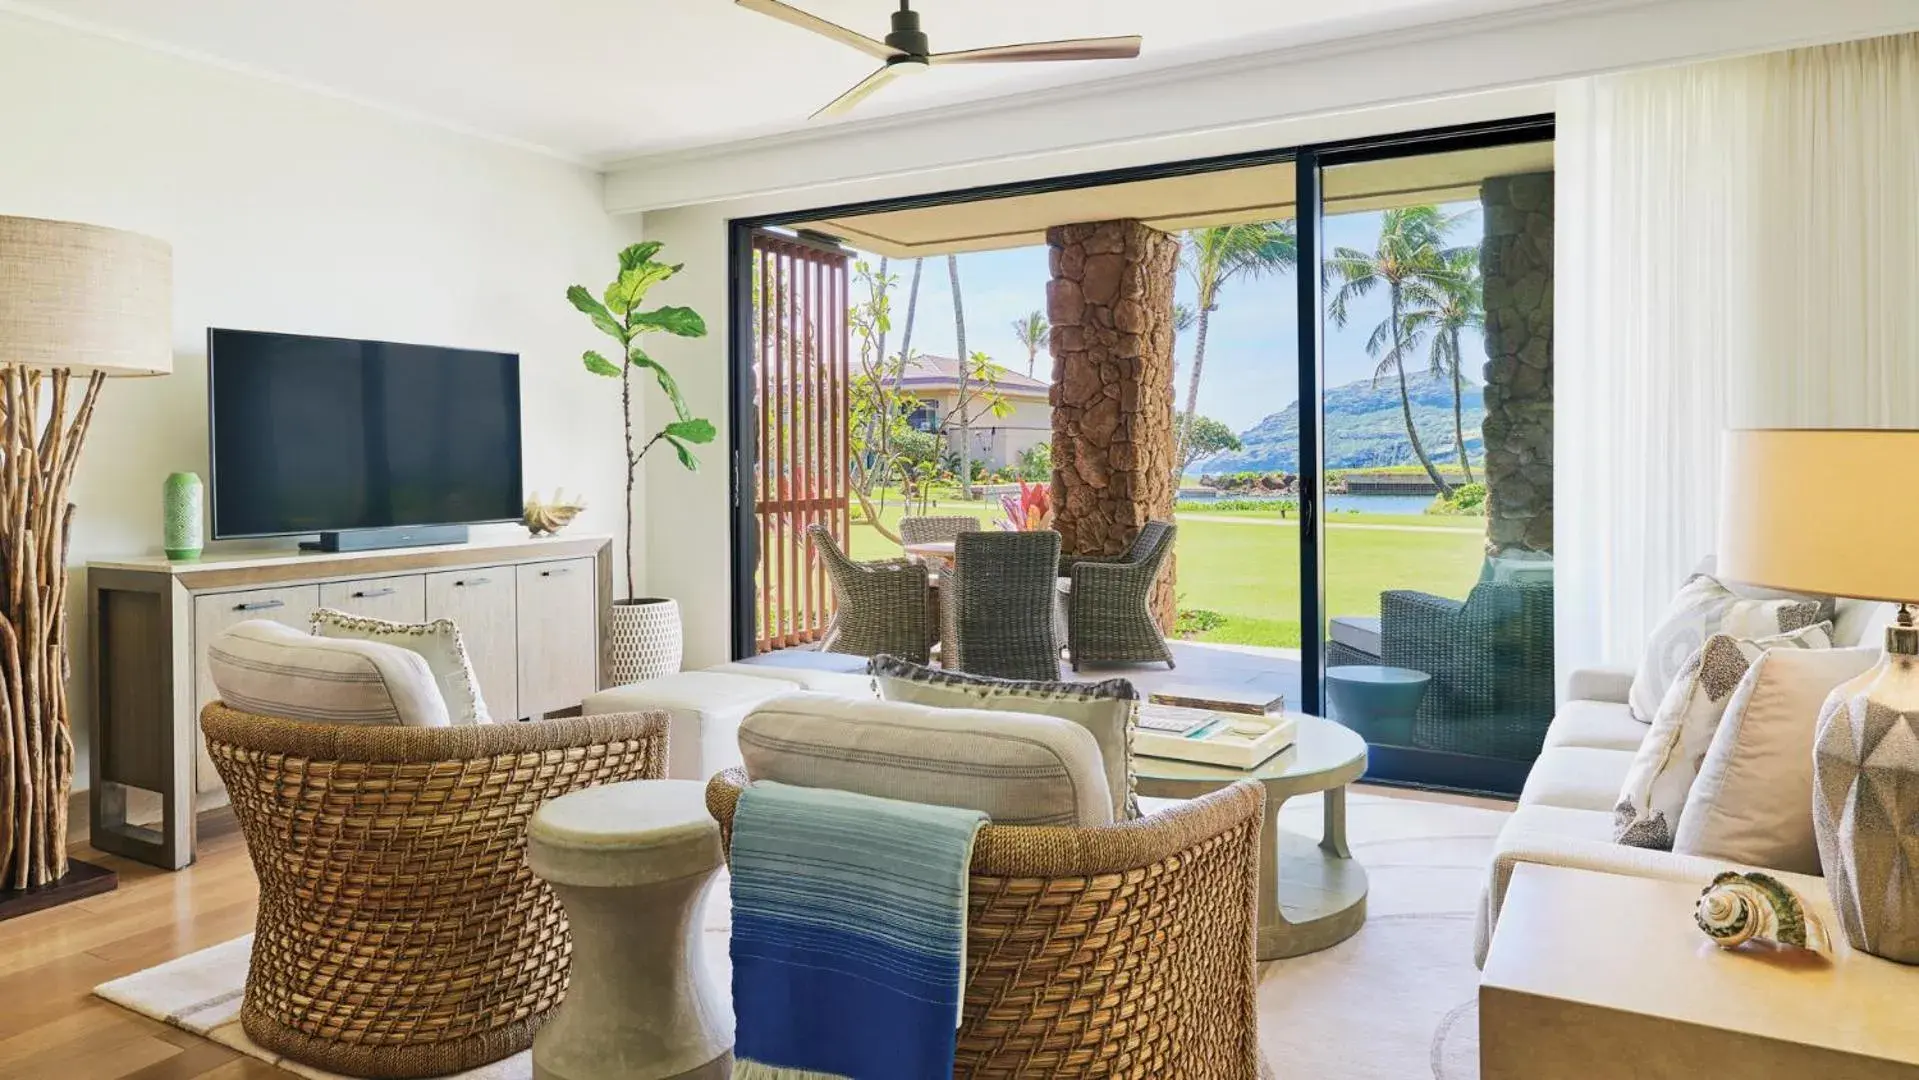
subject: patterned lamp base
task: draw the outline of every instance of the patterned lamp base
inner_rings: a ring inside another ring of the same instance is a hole
[[[612,607],[609,631],[609,678],[612,685],[621,686],[678,672],[682,665],[683,641],[679,609],[676,601],[664,598],[641,598],[630,602],[616,602]]]
[[[1899,648],[1900,627],[1888,631],[1888,654],[1877,667],[1835,690],[1824,705],[1816,733],[1814,818],[1821,861],[1840,926],[1853,947],[1901,963],[1919,964],[1919,842],[1911,828],[1919,816],[1919,657]]]
[[[198,557],[202,551],[203,487],[199,476],[189,472],[174,472],[166,478],[164,486],[164,547],[167,557],[174,560],[190,560]]]

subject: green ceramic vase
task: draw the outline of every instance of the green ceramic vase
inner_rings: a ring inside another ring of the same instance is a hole
[[[190,472],[174,472],[166,478],[164,486],[164,547],[168,559],[184,560],[197,558],[202,552],[203,486],[199,476]]]

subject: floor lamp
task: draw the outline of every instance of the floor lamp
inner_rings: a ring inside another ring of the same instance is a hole
[[[67,689],[70,644],[67,561],[74,511],[66,496],[99,393],[107,377],[171,373],[171,251],[166,243],[129,232],[68,222],[0,216],[0,919],[113,888],[112,872],[68,859],[65,846],[75,757]]]

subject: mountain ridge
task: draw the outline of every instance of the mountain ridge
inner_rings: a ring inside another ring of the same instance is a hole
[[[1353,382],[1326,390],[1322,433],[1324,465],[1329,469],[1367,468],[1417,463],[1405,431],[1397,379],[1382,379],[1376,388],[1371,379]],[[1196,473],[1217,474],[1247,471],[1298,472],[1298,401],[1294,401],[1281,411],[1269,415],[1238,435],[1244,449],[1204,460],[1195,466]],[[1406,377],[1416,426],[1422,443],[1435,465],[1456,464],[1451,377],[1422,372]],[[1484,457],[1480,431],[1485,415],[1481,386],[1467,382],[1462,387],[1461,403],[1467,453],[1476,464]]]

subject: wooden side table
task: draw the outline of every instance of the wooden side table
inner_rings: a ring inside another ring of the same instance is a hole
[[[1706,881],[1667,881],[1524,863],[1516,869],[1500,913],[1479,990],[1482,1080],[1690,1080],[1697,1077],[1817,1077],[1823,1080],[1911,1080],[1919,1075],[1919,1026],[1912,1006],[1919,1001],[1919,969],[1855,952],[1840,938],[1828,953],[1752,947],[1727,952],[1708,942],[1693,923],[1693,905]],[[1824,884],[1819,878],[1777,873],[1832,930],[1837,931]]]

